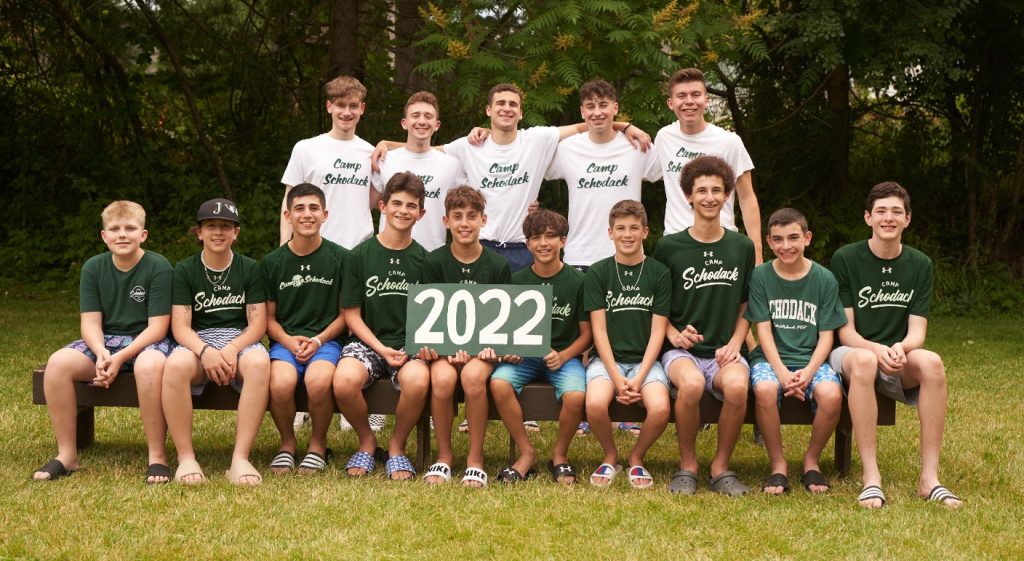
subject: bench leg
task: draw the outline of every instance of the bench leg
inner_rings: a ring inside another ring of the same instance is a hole
[[[835,464],[840,477],[845,477],[849,474],[851,467],[852,447],[851,428],[837,427],[835,433]]]
[[[83,449],[88,447],[94,442],[95,434],[94,428],[95,422],[93,407],[80,407],[78,411],[76,420],[77,442],[76,442],[78,449]]]
[[[430,451],[430,427],[429,416],[423,415],[415,427],[416,435],[416,451],[414,459],[414,466],[418,472],[422,473],[426,465]]]

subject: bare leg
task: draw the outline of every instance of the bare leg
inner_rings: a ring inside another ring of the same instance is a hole
[[[711,476],[716,477],[723,472],[728,470],[728,465],[746,415],[749,380],[749,370],[740,363],[732,363],[722,368],[713,380],[713,387],[724,395],[724,400],[719,420],[717,449],[710,466]]]
[[[782,439],[778,406],[778,398],[779,384],[768,381],[764,381],[755,385],[754,389],[756,418],[770,463],[770,473],[788,475],[788,467],[785,460]],[[775,495],[781,495],[785,490],[780,486],[764,487],[764,493]]]
[[[74,386],[75,381],[91,381],[95,376],[95,364],[84,354],[74,349],[62,348],[52,354],[47,363],[43,379],[44,391],[49,415],[57,443],[58,451],[56,458],[69,470],[79,469],[79,461],[77,451],[77,427],[76,423],[77,407]],[[48,473],[36,471],[33,475],[34,479],[44,480],[51,478]]]
[[[451,435],[454,412],[454,392],[458,377],[457,370],[442,356],[430,365],[431,385],[431,410],[438,447],[438,454],[437,461],[451,466],[453,459]],[[444,481],[439,478],[433,478],[425,481],[429,483],[440,483]]]
[[[610,380],[598,378],[590,381],[587,386],[587,390],[585,399],[587,415],[591,426],[592,433],[601,445],[604,455],[601,462],[614,465],[618,462],[618,455],[612,432],[612,428],[609,411],[609,406],[614,396],[614,388]]]
[[[304,378],[308,399],[309,411],[312,423],[312,428],[308,451],[316,452],[322,455],[326,454],[326,439],[329,426],[335,410],[335,403],[332,388],[332,382],[335,370],[335,365],[323,360],[319,360],[312,363],[307,367]],[[300,469],[299,474],[305,471]]]
[[[877,462],[876,434],[877,428],[877,404],[875,392],[875,381],[877,373],[877,358],[870,351],[863,349],[854,349],[847,353],[842,362],[842,375],[848,386],[848,404],[855,438],[862,464],[862,486],[881,486],[881,477]],[[865,508],[882,508],[882,503],[878,498],[859,503]]]
[[[490,382],[490,388],[496,407],[509,434],[519,450],[519,456],[516,461],[511,467],[523,475],[536,464],[536,454],[523,423],[522,411],[514,389],[511,383],[503,379],[492,378]]]
[[[921,427],[920,443],[921,447],[921,473],[918,484],[918,495],[926,497],[932,489],[940,484],[938,476],[939,462],[947,408],[947,385],[944,365],[940,357],[936,353],[919,348],[907,354],[907,365],[903,378],[904,386],[920,386],[917,408]],[[963,502],[950,499],[943,503],[946,507],[957,508],[961,506]]]
[[[674,409],[680,457],[679,465],[680,469],[697,473],[699,468],[695,448],[700,419],[699,403],[704,392],[705,381],[703,375],[690,359],[678,359],[669,364],[668,376],[677,390],[677,397],[674,405]]]
[[[252,446],[257,436],[265,415],[269,398],[270,364],[268,354],[254,349],[238,359],[238,375],[243,384],[237,411],[236,437],[232,460],[248,460]],[[243,476],[239,482],[243,484],[259,484],[259,479],[254,476]]]
[[[405,455],[406,441],[422,415],[430,385],[430,378],[429,367],[422,361],[413,360],[402,366],[397,375],[399,385],[401,389],[395,415],[395,428],[388,445],[389,456],[396,456]],[[398,471],[392,474],[392,479],[401,480],[411,478],[414,474],[404,471]]]
[[[493,364],[474,358],[465,365],[461,374],[461,380],[466,399],[466,416],[469,422],[469,450],[467,456],[467,467],[484,468],[484,445],[488,411],[487,386],[490,375],[493,370]]]
[[[803,462],[803,473],[813,470],[820,471],[820,458],[823,450],[834,431],[838,422],[841,409],[842,395],[841,389],[838,384],[829,382],[822,382],[815,387],[813,396],[817,407],[808,448],[805,454]],[[819,485],[811,485],[809,490],[813,493],[823,493],[828,491],[828,487]]]
[[[134,369],[139,403],[140,415],[147,442],[148,452],[148,464],[167,464],[166,445],[167,427],[162,406],[162,384],[163,370],[167,357],[161,352],[154,350],[144,350],[137,357],[134,365]],[[155,476],[147,479],[148,482],[163,482],[167,478]]]
[[[668,388],[663,384],[655,382],[644,385],[641,389],[642,401],[647,413],[638,437],[629,458],[629,465],[643,465],[645,454],[664,431],[668,422],[670,411],[670,402]]]
[[[195,460],[192,435],[193,410],[190,385],[207,381],[196,354],[190,351],[178,351],[172,353],[166,361],[162,383],[162,405],[168,428],[175,446],[179,464],[187,460]],[[199,473],[192,473],[182,478],[183,483],[200,483],[202,478]]]
[[[290,363],[274,359],[271,363],[270,372],[270,408],[272,418],[281,438],[279,449],[296,454],[297,445],[293,421],[296,412],[295,395],[298,379],[296,370]],[[271,469],[275,473],[283,473],[289,470]]]
[[[356,433],[359,443],[358,450],[372,455],[377,445],[376,437],[370,427],[368,417],[368,407],[362,390],[369,380],[369,373],[363,364],[357,359],[350,357],[344,357],[339,363],[333,378],[333,387],[334,397],[337,402],[342,413],[352,426]],[[366,470],[362,468],[352,468],[347,471],[350,476],[361,476],[366,474]]]
[[[560,410],[558,435],[552,453],[552,460],[556,464],[568,463],[568,451],[579,424],[584,419],[585,392],[571,391],[562,394],[562,406]]]

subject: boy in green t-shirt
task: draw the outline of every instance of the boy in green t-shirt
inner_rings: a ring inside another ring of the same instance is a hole
[[[259,485],[262,480],[258,471],[249,461],[249,454],[267,409],[270,368],[269,356],[261,341],[266,331],[266,292],[263,276],[256,261],[233,251],[232,246],[240,231],[237,207],[228,199],[211,199],[200,206],[194,231],[202,246],[202,252],[182,260],[175,266],[172,306],[172,331],[177,344],[168,359],[163,380],[163,410],[179,457],[175,480],[185,484],[205,483],[206,478],[196,459],[192,439],[192,397],[201,395],[209,380],[220,386],[229,384],[241,394],[238,405],[236,438],[230,468],[225,472],[229,482],[241,485]]]
[[[285,216],[292,228],[292,239],[264,257],[261,263],[267,290],[267,332],[271,340],[270,405],[271,414],[281,436],[280,447],[270,466],[273,473],[282,474],[294,469],[297,446],[293,421],[296,412],[295,391],[298,383],[305,383],[312,429],[307,452],[298,467],[298,474],[322,473],[330,460],[331,450],[326,447],[326,436],[335,407],[332,390],[333,375],[341,353],[339,339],[346,328],[339,304],[343,274],[349,251],[321,236],[321,226],[328,218],[323,191],[314,185],[303,182],[288,191]]]
[[[620,469],[608,408],[613,399],[627,405],[641,401],[648,413],[629,457],[628,479],[635,489],[651,488],[654,478],[643,465],[644,455],[666,428],[670,411],[668,380],[658,359],[667,324],[671,300],[671,282],[668,269],[661,263],[644,255],[643,242],[649,233],[645,209],[639,201],[624,200],[615,204],[609,214],[609,236],[615,244],[615,254],[592,265],[586,273],[584,284],[584,310],[589,313],[598,359],[591,361],[587,369],[586,409],[592,432],[600,443],[604,452],[602,463],[590,478],[591,485],[608,487]]]
[[[410,285],[420,283],[421,266],[427,252],[412,237],[413,226],[424,216],[424,182],[413,172],[401,172],[392,176],[387,183],[379,207],[387,226],[383,231],[356,246],[349,256],[341,302],[346,324],[354,335],[342,350],[342,357],[334,374],[334,396],[342,412],[354,428],[359,440],[359,450],[349,458],[346,468],[350,476],[364,476],[375,470],[377,458],[383,455],[370,424],[363,389],[376,380],[387,377],[401,392],[396,411],[395,430],[389,443],[388,457],[385,467],[388,477],[393,480],[408,479],[415,475],[414,467],[405,453],[406,440],[423,411],[430,385],[429,367],[422,359],[409,357],[404,349],[406,322],[407,293]]]
[[[902,243],[902,234],[911,219],[910,196],[904,188],[895,182],[883,182],[873,187],[866,200],[864,218],[873,233],[869,239],[843,246],[836,251],[830,266],[839,284],[839,296],[849,323],[839,330],[840,346],[830,354],[830,363],[848,385],[848,402],[854,433],[863,467],[863,489],[858,499],[862,507],[879,508],[885,505],[876,451],[877,408],[875,392],[916,407],[921,425],[921,471],[917,486],[917,495],[950,508],[962,507],[962,501],[940,483],[938,476],[939,461],[947,407],[947,386],[945,369],[940,356],[924,348],[933,284],[932,261],[923,253]]]
[[[75,382],[89,382],[108,389],[122,370],[132,370],[136,380],[140,413],[149,453],[146,483],[167,483],[172,475],[167,465],[165,445],[166,426],[161,405],[161,377],[171,342],[167,337],[171,307],[172,268],[164,256],[140,248],[148,236],[145,226],[145,211],[139,204],[129,201],[115,201],[103,209],[101,237],[110,251],[91,257],[82,268],[80,284],[80,326],[82,338],[53,353],[48,360],[44,375],[44,393],[58,448],[58,455],[34,473],[32,479],[52,481],[75,472],[79,467],[76,438],[76,415]]]
[[[700,156],[684,166],[679,179],[683,193],[693,209],[694,223],[688,228],[659,240],[653,256],[670,268],[673,287],[671,314],[661,361],[677,393],[674,409],[680,452],[679,468],[669,483],[670,492],[688,494],[696,493],[698,465],[695,448],[699,421],[699,403],[705,390],[723,403],[718,423],[718,441],[715,455],[710,466],[710,486],[713,491],[730,496],[739,496],[750,490],[727,468],[746,415],[750,371],[741,352],[750,325],[743,317],[746,306],[749,277],[755,263],[754,246],[750,239],[721,225],[720,215],[734,187],[735,174],[725,161],[715,156]]]
[[[776,495],[789,491],[789,483],[780,427],[779,407],[785,395],[809,402],[814,417],[810,441],[803,459],[801,484],[812,493],[825,493],[830,488],[819,467],[820,455],[838,423],[842,398],[841,380],[827,362],[833,339],[833,331],[847,322],[839,302],[837,282],[830,271],[803,255],[812,238],[806,218],[796,209],[784,208],[774,212],[769,219],[766,240],[776,259],[755,268],[750,277],[748,306],[744,318],[756,325],[759,345],[751,354],[751,384],[754,389],[757,420],[771,464],[771,471],[763,486],[763,492]]]
[[[525,385],[540,378],[546,378],[555,388],[556,398],[562,402],[559,423],[559,432],[547,467],[555,481],[570,485],[576,482],[576,470],[568,461],[568,449],[584,414],[585,370],[579,356],[591,345],[592,339],[589,318],[583,311],[583,274],[560,260],[568,232],[567,219],[555,212],[542,209],[529,214],[522,225],[526,244],[533,257],[533,264],[513,274],[512,282],[521,285],[551,285],[553,289],[551,351],[544,357],[528,357],[498,366],[491,379],[490,388],[495,405],[520,452],[517,462],[499,472],[498,480],[511,482],[523,480],[531,471],[536,460],[536,455],[523,424],[523,415],[517,396]]]
[[[452,424],[455,412],[453,399],[456,383],[460,381],[465,394],[466,414],[469,424],[469,450],[462,485],[480,487],[488,485],[483,452],[488,409],[487,384],[498,358],[491,349],[486,349],[474,358],[463,350],[452,356],[440,357],[430,349],[421,349],[419,357],[431,361],[431,411],[438,443],[438,461],[431,465],[423,479],[429,484],[450,481],[453,458],[451,439]],[[481,228],[486,224],[485,199],[478,190],[468,186],[461,186],[450,189],[446,196],[444,224],[451,232],[453,242],[428,254],[423,262],[422,283],[511,284],[511,274],[507,260],[481,244],[479,238]]]

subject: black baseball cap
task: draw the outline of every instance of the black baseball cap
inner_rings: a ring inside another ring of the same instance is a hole
[[[223,198],[217,198],[206,201],[202,204],[198,210],[196,222],[200,224],[203,220],[214,219],[221,219],[233,222],[239,224],[238,210],[235,204],[230,200]]]

